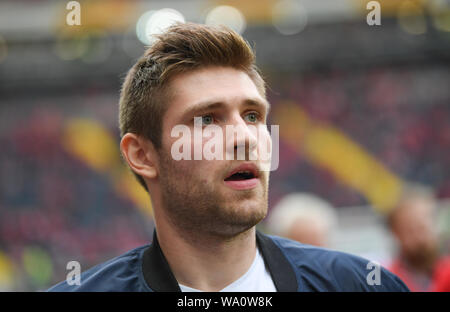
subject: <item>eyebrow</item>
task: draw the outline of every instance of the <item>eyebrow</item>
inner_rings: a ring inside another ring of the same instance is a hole
[[[220,99],[215,99],[209,100],[195,104],[184,113],[182,118],[184,119],[190,116],[204,112],[212,110],[226,107],[225,101]],[[243,102],[244,106],[256,107],[261,109],[266,110],[266,116],[268,115],[270,108],[270,104],[267,100],[263,99],[263,100],[251,98],[246,98]]]

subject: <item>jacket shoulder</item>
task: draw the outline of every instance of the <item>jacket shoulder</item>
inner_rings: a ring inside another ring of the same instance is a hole
[[[69,285],[65,280],[46,290],[50,292],[103,292],[110,291],[115,292],[124,291],[151,291],[144,281],[141,273],[142,255],[148,245],[145,245],[129,251],[117,257],[95,266],[82,273],[81,272],[80,285]]]
[[[275,236],[269,236],[280,249],[291,264],[295,272],[299,286],[299,291],[394,291],[398,292],[405,291],[409,291],[405,284],[399,278],[377,263],[358,256],[343,252],[302,244],[295,241]]]

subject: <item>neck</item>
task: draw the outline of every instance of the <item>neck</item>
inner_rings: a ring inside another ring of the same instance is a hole
[[[162,250],[178,283],[193,288],[205,291],[219,291],[239,278],[249,269],[256,256],[256,232],[254,227],[231,238],[227,238],[198,232],[196,233],[183,231],[170,224],[160,220],[156,224],[158,239]]]

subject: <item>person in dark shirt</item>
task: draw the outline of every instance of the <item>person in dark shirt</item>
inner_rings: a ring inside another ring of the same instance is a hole
[[[256,66],[254,53],[248,43],[237,33],[227,28],[187,23],[172,26],[158,37],[128,73],[122,88],[119,106],[119,119],[121,134],[120,148],[124,159],[143,187],[148,191],[154,212],[155,230],[152,244],[140,247],[82,273],[79,286],[64,281],[53,287],[49,291],[326,291],[409,291],[400,279],[380,266],[357,256],[302,244],[287,239],[263,234],[256,230],[256,225],[265,218],[268,208],[269,167],[259,152],[261,147],[272,140],[266,123],[269,110],[265,83]],[[231,136],[226,132],[231,125]]]

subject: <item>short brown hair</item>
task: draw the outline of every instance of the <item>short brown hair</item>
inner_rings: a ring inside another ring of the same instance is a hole
[[[418,183],[412,182],[406,182],[402,185],[402,189],[399,197],[397,200],[396,205],[394,205],[386,217],[386,225],[392,232],[397,225],[397,221],[399,217],[404,211],[408,206],[409,203],[419,200],[424,200],[429,201],[435,203],[435,197],[432,188],[426,186]]]
[[[120,136],[130,132],[149,139],[158,150],[161,146],[162,138],[162,118],[168,106],[168,99],[170,94],[168,88],[170,79],[180,73],[209,66],[222,66],[235,68],[244,71],[253,81],[261,94],[265,99],[265,83],[255,64],[255,55],[249,44],[237,33],[226,27],[216,27],[192,23],[180,23],[170,27],[162,34],[157,36],[153,44],[148,48],[144,54],[128,72],[122,87],[119,104],[119,118]],[[142,177],[133,172],[142,186],[147,189],[146,185]]]

